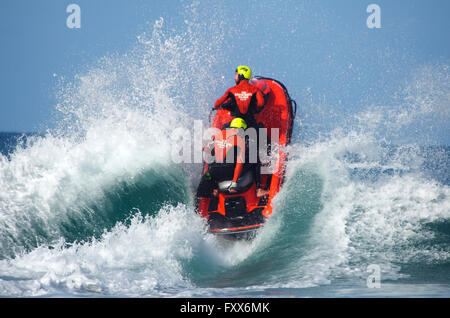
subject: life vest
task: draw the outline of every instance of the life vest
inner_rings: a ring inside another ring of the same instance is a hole
[[[235,183],[240,176],[245,162],[246,146],[245,140],[239,134],[239,129],[233,128],[228,128],[222,130],[215,135],[210,155],[214,157],[214,161],[209,166],[215,166],[219,165],[229,171],[230,177],[228,180],[232,179]]]
[[[246,119],[249,112],[253,115],[253,113],[257,113],[262,106],[264,106],[264,99],[262,94],[258,88],[254,85],[250,84],[248,80],[242,80],[237,85],[227,90],[225,94],[221,98],[217,100],[214,106],[217,108],[226,102],[230,102],[234,103],[236,107],[235,112],[238,117],[242,117]]]

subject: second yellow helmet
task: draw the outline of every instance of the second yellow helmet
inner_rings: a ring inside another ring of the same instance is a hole
[[[247,129],[247,124],[244,119],[237,117],[232,120],[230,124],[230,128],[238,128]]]

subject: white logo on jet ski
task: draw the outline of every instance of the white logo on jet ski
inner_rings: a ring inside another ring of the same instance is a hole
[[[251,95],[252,97],[252,93],[248,93],[245,91],[244,91],[240,93],[235,93],[235,94],[239,99],[243,101],[248,99]]]

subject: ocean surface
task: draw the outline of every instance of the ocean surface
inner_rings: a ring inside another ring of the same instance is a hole
[[[43,135],[0,133],[0,142],[0,292],[0,296],[189,297],[353,297],[404,296],[450,297],[450,146],[392,146],[355,143],[347,138],[308,145],[293,144],[287,181],[277,200],[273,216],[254,240],[249,242],[224,242],[205,232],[204,221],[194,212],[191,179],[188,171],[161,158],[152,158],[152,149],[144,150],[142,139],[133,141],[133,136],[118,140],[113,136],[89,136],[77,142]],[[369,276],[377,274],[378,285],[368,284]]]
[[[383,103],[368,102],[373,96],[361,99],[360,113],[342,115],[330,103],[299,83],[285,83],[298,105],[285,184],[276,198],[273,214],[253,241],[225,242],[206,232],[204,220],[193,209],[193,196],[201,171],[200,164],[173,163],[173,129],[192,127],[192,120],[201,120],[206,128],[210,105],[232,81],[219,76],[211,76],[206,90],[204,74],[213,74],[216,67],[230,62],[223,47],[232,33],[223,19],[215,19],[193,4],[181,31],[164,27],[164,19],[157,20],[150,31],[138,36],[136,47],[122,54],[113,54],[83,67],[74,78],[58,78],[57,101],[51,127],[38,134],[0,132],[0,297],[395,297],[450,297],[450,146],[433,143],[426,133],[428,127],[448,132],[449,112],[449,68],[445,61],[416,68],[414,77],[406,77],[394,95],[383,95]],[[351,65],[335,73],[354,80],[354,69]],[[391,54],[387,54],[379,68],[397,64]],[[307,58],[319,53],[313,45],[309,45]],[[361,92],[372,91],[367,83],[361,81]],[[390,88],[396,86],[386,77],[385,86]],[[335,64],[332,55],[324,67]],[[278,74],[257,74],[276,78]],[[304,32],[298,24],[293,31]]]

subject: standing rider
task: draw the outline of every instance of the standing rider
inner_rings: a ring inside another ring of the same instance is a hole
[[[235,75],[235,81],[236,85],[228,89],[223,96],[216,101],[214,105],[216,109],[222,106],[228,106],[235,117],[243,118],[247,123],[249,127],[257,128],[257,124],[254,115],[261,111],[265,103],[265,99],[261,91],[256,86],[249,83],[252,73],[249,67],[245,66],[238,66]]]

